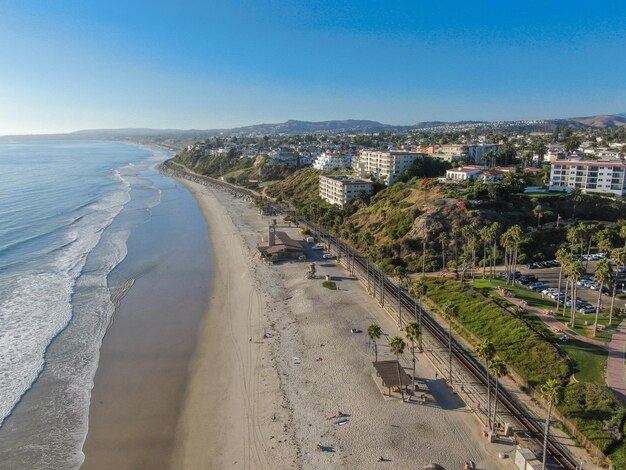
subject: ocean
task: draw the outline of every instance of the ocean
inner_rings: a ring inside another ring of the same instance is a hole
[[[115,310],[135,281],[148,268],[138,255],[135,264],[122,263],[129,252],[129,240],[140,227],[149,225],[163,198],[163,191],[172,190],[176,201],[184,193],[187,217],[196,220],[191,226],[201,243],[206,242],[206,227],[192,197],[175,181],[159,174],[154,167],[170,156],[169,152],[122,143],[78,141],[0,142],[0,468],[79,468],[84,458],[81,450],[87,434],[90,398],[103,338],[114,317]],[[167,213],[161,213],[159,224],[168,225],[167,214],[175,216],[178,203],[173,202]],[[147,233],[152,249],[163,250],[155,233]],[[141,253],[142,240],[135,237],[136,252]]]

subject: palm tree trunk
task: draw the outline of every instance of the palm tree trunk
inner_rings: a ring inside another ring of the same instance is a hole
[[[374,341],[375,358],[375,362],[378,362],[378,358],[377,353],[378,353],[377,348],[377,343],[375,339]]]
[[[415,379],[416,367],[415,348],[415,344],[416,343],[412,342],[412,359],[413,363],[412,378],[412,386],[411,393],[413,393],[415,389]]]
[[[398,377],[399,387],[401,394],[403,403],[405,401],[404,390],[402,386],[401,379],[401,374],[399,360],[399,356],[398,354],[396,355],[397,359],[397,369]]]
[[[486,239],[483,244],[483,279],[486,275],[486,261],[487,263],[486,256],[486,244],[487,246]]]
[[[568,287],[570,282],[570,278],[566,278],[565,283],[565,288],[563,306],[563,314],[564,318],[566,314],[566,303],[567,299]]]
[[[477,251],[475,245],[472,249],[472,260],[471,275],[473,279],[475,276],[475,271],[477,267],[476,262],[476,253]]]
[[[571,313],[571,325],[573,329],[575,327],[576,315],[576,298],[577,290],[576,283],[574,279],[572,279],[572,292]]]
[[[494,272],[496,269],[496,259],[498,256],[498,242],[493,242],[493,251],[491,254],[491,274],[490,279],[493,278]]]
[[[563,268],[562,264],[561,264],[559,272],[558,289],[557,304],[556,309],[557,313],[559,311],[560,303],[560,298],[562,279]]]
[[[495,385],[495,394],[493,408],[494,408],[493,415],[493,430],[497,429],[497,404],[498,394],[499,380],[497,375],[496,374],[495,380],[496,384]]]
[[[610,309],[609,314],[609,325],[612,325],[612,319],[614,307],[615,298],[616,294],[616,282],[614,278],[613,283],[613,289],[612,293]]]
[[[492,431],[491,418],[491,385],[489,369],[489,361],[486,361],[486,370],[488,383],[487,390],[487,407],[488,429]]]
[[[419,347],[420,352],[423,352],[422,330],[422,295],[420,295],[419,300],[420,303],[419,308],[419,312],[417,320],[418,322],[418,329],[420,334],[418,339]]]
[[[599,292],[597,302],[595,315],[594,328],[593,336],[596,337],[598,324],[600,306],[602,293],[603,284],[600,284]]]
[[[452,324],[452,320],[450,317],[449,322],[449,351],[449,386],[452,386],[452,355],[451,348],[452,350],[451,338]]]
[[[549,431],[551,415],[553,403],[551,400],[549,403],[548,413],[545,425],[543,447],[542,470],[546,470],[547,447]]]
[[[444,242],[443,239],[441,243],[442,247],[442,271],[445,271],[446,268],[445,263],[445,251]]]

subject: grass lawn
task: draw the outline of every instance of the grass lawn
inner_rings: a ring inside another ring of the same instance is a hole
[[[542,325],[538,329],[525,317],[514,315],[500,306],[490,297],[484,296],[478,290],[455,281],[429,277],[422,278],[428,287],[427,298],[438,306],[449,300],[458,310],[457,321],[463,325],[467,330],[482,339],[487,339],[494,344],[499,356],[531,384],[535,386],[544,383],[549,379],[564,380],[570,375],[569,361],[559,355],[558,347],[544,333],[545,329]]]
[[[594,383],[600,385],[605,385],[605,378],[604,376],[607,364],[608,352],[602,348],[585,343],[572,338],[566,343],[560,343],[559,346],[570,358],[574,364],[574,374],[577,381]]]
[[[556,310],[556,303],[548,298],[544,298],[541,294],[525,288],[518,284],[512,285],[506,285],[505,281],[500,279],[476,278],[473,282],[473,286],[484,294],[501,299],[507,300],[495,291],[498,286],[509,291],[517,298],[526,301],[529,306],[543,309],[552,310]],[[593,324],[595,320],[595,313],[587,314],[577,313],[576,327],[574,329],[578,334],[592,338],[593,336]],[[603,341],[610,341],[612,334],[599,330],[595,339]],[[608,314],[600,312],[599,325],[608,326]],[[569,314],[570,310],[568,307],[566,316],[558,315],[556,318],[563,323],[567,323],[570,317]],[[587,326],[584,325],[587,320]]]
[[[561,198],[566,199],[566,194],[561,192],[550,192],[548,193],[517,193],[514,195],[530,199],[539,199],[537,200],[546,199]]]
[[[331,290],[337,290],[337,286],[335,282],[333,281],[325,281],[322,283],[323,287],[324,287]]]
[[[555,309],[556,303],[544,297],[539,293],[525,288],[517,284],[512,285],[507,285],[504,280],[483,278],[475,278],[473,282],[474,287],[484,292],[484,294],[498,298],[504,298],[494,290],[495,288],[500,287],[507,290],[512,293],[515,297],[526,301],[529,306],[546,309]]]
[[[573,330],[583,336],[596,339],[602,341],[611,341],[612,334],[599,329],[596,338],[593,337],[593,326],[595,319],[595,313],[586,314],[576,313],[576,324]],[[571,318],[570,313],[570,309],[568,308],[565,316],[562,315],[562,309],[556,317],[562,323],[568,323]],[[606,326],[608,325],[608,316],[600,313],[599,324]],[[585,322],[587,322],[587,326],[585,326]],[[615,321],[614,324],[616,326]]]

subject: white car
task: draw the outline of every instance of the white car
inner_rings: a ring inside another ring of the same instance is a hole
[[[323,259],[334,259],[337,257],[333,254],[329,253],[324,253],[322,256]]]
[[[313,246],[312,245],[311,249],[316,251],[323,250],[324,248],[324,246],[320,244],[317,244]]]

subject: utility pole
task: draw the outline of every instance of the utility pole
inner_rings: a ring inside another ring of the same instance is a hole
[[[400,329],[402,326],[402,312],[401,293],[401,284],[399,280],[397,288],[397,290],[398,312],[399,310],[399,321]]]

